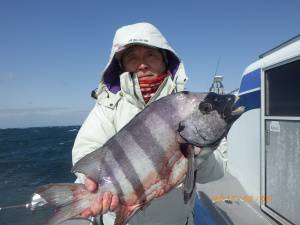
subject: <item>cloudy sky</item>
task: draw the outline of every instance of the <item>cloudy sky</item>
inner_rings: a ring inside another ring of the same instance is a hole
[[[100,74],[107,62],[115,30],[121,26],[133,23],[146,21],[152,23],[159,28],[183,60],[189,77],[188,90],[199,91],[204,91],[208,90],[215,72],[218,59],[220,59],[218,74],[223,75],[225,88],[229,91],[239,87],[241,75],[246,66],[257,59],[258,55],[268,50],[300,33],[300,9],[300,0],[259,0],[243,1],[239,0],[181,1],[168,0],[162,1],[143,1],[57,0],[0,0],[0,128],[67,125],[80,125],[95,103],[90,96],[91,90],[97,87],[100,78]]]

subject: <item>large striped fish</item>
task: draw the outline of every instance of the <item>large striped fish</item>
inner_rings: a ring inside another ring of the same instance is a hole
[[[175,187],[184,182],[184,195],[187,202],[194,185],[193,152],[187,150],[187,143],[206,149],[215,149],[230,127],[240,114],[241,109],[232,110],[236,98],[232,95],[219,95],[212,93],[202,93],[180,92],[165,97],[147,106],[142,112],[137,115],[122,129],[97,150],[87,155],[76,163],[71,172],[82,173],[98,182],[98,192],[90,193],[80,184],[50,184],[39,187],[35,193],[35,200],[44,203],[56,206],[56,212],[47,224],[58,224],[70,218],[78,217],[83,210],[89,207],[94,199],[105,192],[110,191],[118,196],[120,204],[116,212],[115,225],[124,225],[140,209],[144,207],[154,199],[163,195]]]

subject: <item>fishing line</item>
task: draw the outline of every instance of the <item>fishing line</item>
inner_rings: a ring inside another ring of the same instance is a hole
[[[48,203],[45,199],[44,199],[38,194],[34,193],[33,195],[30,203],[21,204],[6,206],[0,207],[0,211],[8,209],[24,208],[28,208],[33,211],[34,210],[38,207],[40,207]]]

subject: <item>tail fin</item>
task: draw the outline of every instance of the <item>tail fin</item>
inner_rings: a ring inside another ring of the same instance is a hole
[[[92,200],[93,194],[87,191],[82,184],[67,184],[61,183],[63,184],[50,184],[38,187],[35,192],[35,193],[39,195],[50,205],[55,206],[55,214],[48,220],[47,225],[56,225],[61,223],[64,221],[74,217],[78,217],[83,210],[90,207]]]

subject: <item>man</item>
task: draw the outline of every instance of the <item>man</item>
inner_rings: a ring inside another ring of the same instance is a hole
[[[97,149],[101,146],[111,137],[115,134],[135,116],[139,112],[145,108],[145,106],[158,99],[174,92],[183,91],[185,83],[187,79],[182,61],[168,43],[159,30],[149,23],[140,23],[122,27],[116,32],[109,61],[103,73],[96,96],[98,101],[82,126],[75,141],[72,155],[74,164],[81,158],[87,154]],[[161,197],[152,201],[150,205],[139,213],[134,216],[130,221],[130,225],[140,225],[142,224],[153,225],[163,224],[168,225],[194,225],[192,213],[194,198],[193,196],[188,204],[184,203],[181,187],[178,187]],[[204,183],[221,178],[224,173],[222,152],[216,151],[212,154],[197,149],[199,153],[196,158],[198,171],[197,182]],[[105,193],[103,197],[99,197],[90,208],[85,210],[82,215],[86,217],[108,212],[104,217],[104,224],[113,224],[114,218],[112,211],[118,207],[118,197],[114,196],[110,193]],[[85,183],[88,190],[94,191],[98,188],[95,182],[81,174],[77,174],[78,177],[77,182]]]

